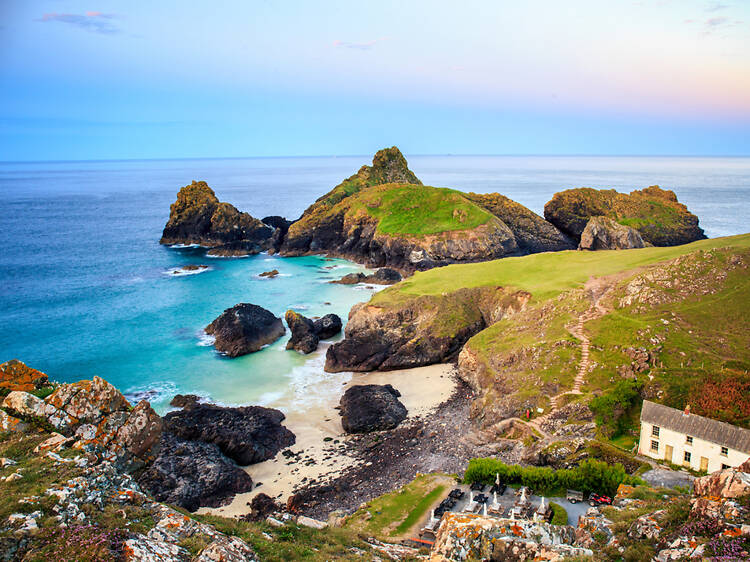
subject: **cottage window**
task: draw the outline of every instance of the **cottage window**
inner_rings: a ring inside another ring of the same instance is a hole
[[[721,466],[722,470],[723,470],[731,468],[729,465],[721,463],[723,464]]]
[[[659,426],[654,425],[652,428],[652,436],[656,437],[660,437],[659,436],[660,429]]]
[[[684,451],[684,460],[686,463],[690,463],[691,459],[691,453],[686,451],[685,453]]]
[[[721,449],[721,456],[728,456],[728,447],[722,446]]]
[[[688,445],[692,445],[693,443],[693,437],[688,435],[687,437],[686,435],[686,444]]]
[[[655,452],[658,452],[659,444],[659,442],[655,440],[652,440],[651,443],[651,450]]]

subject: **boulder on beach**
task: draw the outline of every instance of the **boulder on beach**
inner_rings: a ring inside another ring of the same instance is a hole
[[[214,348],[230,357],[236,357],[257,351],[266,345],[275,341],[285,333],[285,329],[281,320],[269,311],[257,305],[246,303],[240,303],[226,310],[205,328],[206,333],[215,337]]]
[[[197,404],[189,408],[169,413],[164,417],[165,427],[180,438],[190,440],[197,440],[217,445],[222,453],[241,465],[247,465],[261,462],[275,456],[277,452],[295,443],[295,435],[280,423],[286,418],[280,410],[256,406],[232,407],[223,407],[211,404]]]
[[[385,385],[376,385],[356,385],[347,389],[340,401],[340,414],[342,418],[342,426],[347,433],[365,433],[393,429],[406,418],[408,413],[406,407],[398,400],[400,393],[389,384]]]
[[[49,384],[47,374],[27,366],[22,362],[16,359],[12,359],[0,364],[0,388],[12,391],[22,391],[29,392],[43,387]]]
[[[610,218],[602,216],[591,217],[581,235],[580,243],[578,247],[579,250],[615,250],[639,248],[645,247],[645,244],[639,232],[633,228],[618,223]]]
[[[168,502],[193,512],[201,506],[217,507],[229,502],[237,494],[252,490],[253,484],[251,477],[243,470],[222,454],[216,444],[183,439],[166,430],[161,436],[159,456],[138,477],[138,484],[158,501]]]
[[[286,321],[292,333],[292,336],[287,344],[286,349],[293,349],[306,354],[310,353],[316,350],[321,339],[327,339],[332,337],[340,332],[342,328],[342,322],[339,316],[335,314],[328,314],[314,321],[292,310],[287,310],[285,317]]]

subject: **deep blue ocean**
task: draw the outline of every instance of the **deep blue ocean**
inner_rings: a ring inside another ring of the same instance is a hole
[[[323,257],[283,258],[265,255],[239,259],[208,258],[200,249],[171,249],[157,244],[178,189],[194,180],[206,180],[220,198],[257,217],[276,214],[296,219],[311,202],[370,161],[368,157],[322,157],[32,163],[0,163],[0,304],[5,327],[0,332],[0,362],[15,357],[61,381],[73,381],[100,375],[128,394],[148,392],[153,404],[161,410],[176,392],[194,392],[224,403],[270,403],[289,391],[299,400],[339,388],[343,375],[326,375],[322,370],[324,350],[307,357],[283,349],[288,336],[257,353],[235,359],[221,358],[202,338],[202,328],[226,308],[240,302],[253,302],[281,316],[290,307],[310,316],[336,312],[345,320],[351,305],[367,299],[373,292],[363,287],[332,285],[327,281],[362,268],[342,260],[328,260]],[[410,167],[425,184],[478,192],[499,192],[542,214],[544,204],[558,190],[584,186],[628,191],[656,184],[671,190],[696,214],[709,237],[750,232],[750,158],[602,157],[495,157],[423,156],[409,158]],[[192,263],[210,265],[210,271],[185,277],[170,276],[169,269]],[[258,273],[277,268],[282,275],[274,279],[259,279]]]

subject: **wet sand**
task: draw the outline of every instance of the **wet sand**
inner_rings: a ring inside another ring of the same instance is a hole
[[[344,434],[336,407],[342,394],[350,386],[360,384],[392,384],[401,394],[401,400],[408,410],[408,417],[405,422],[427,415],[452,396],[457,386],[453,364],[441,364],[418,368],[384,372],[356,373],[342,385],[340,393],[334,393],[305,407],[298,407],[299,400],[290,394],[268,405],[282,410],[286,416],[284,423],[296,436],[296,444],[267,461],[250,466],[245,469],[257,485],[252,492],[237,495],[229,505],[218,508],[201,508],[197,513],[209,513],[231,517],[236,517],[248,513],[250,500],[259,493],[264,493],[283,503],[297,488],[335,478],[343,471],[359,462],[348,443],[352,438]]]

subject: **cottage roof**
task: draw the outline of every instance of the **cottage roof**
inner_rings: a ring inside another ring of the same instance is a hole
[[[750,430],[723,422],[692,414],[686,414],[681,410],[644,400],[641,415],[641,421],[734,449],[741,452],[750,453]]]

